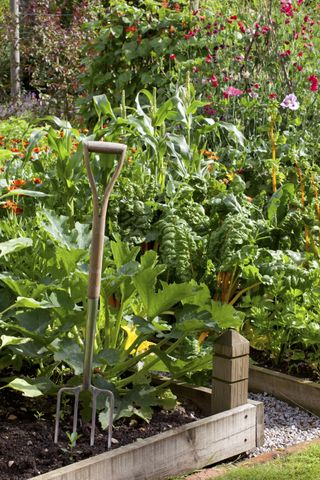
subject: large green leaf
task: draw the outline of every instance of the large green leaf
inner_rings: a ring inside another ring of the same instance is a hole
[[[150,319],[152,319],[171,308],[183,299],[190,296],[195,292],[195,288],[189,283],[184,283],[178,284],[174,283],[169,285],[162,281],[162,287],[156,293],[154,289],[156,280],[159,274],[163,272],[163,267],[158,265],[154,267],[150,267],[138,272],[133,281],[143,303],[146,315]]]
[[[238,328],[241,326],[242,322],[241,314],[231,305],[229,304],[216,301],[211,301],[211,305],[207,307],[208,311],[211,313],[213,321],[217,323],[219,327],[223,330],[229,328]]]
[[[58,351],[55,352],[54,357],[54,361],[62,361],[69,365],[74,371],[75,375],[81,374],[83,370],[83,352],[79,345],[71,339],[64,339],[58,342]]]
[[[24,396],[31,397],[37,397],[43,395],[42,391],[35,385],[33,385],[29,383],[25,380],[20,378],[17,378],[12,381],[3,387],[0,388],[1,389],[7,387],[11,388],[18,391],[22,392]]]
[[[24,249],[33,245],[32,239],[24,237],[19,238],[11,239],[5,242],[1,242],[0,245],[0,257],[4,256],[11,253]]]

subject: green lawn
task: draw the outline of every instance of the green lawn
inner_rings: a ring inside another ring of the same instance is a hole
[[[307,480],[320,480],[320,444],[314,444],[316,445],[311,445],[300,453],[287,455],[268,463],[256,465],[251,467],[231,467],[230,472],[227,473],[218,478],[222,480]]]

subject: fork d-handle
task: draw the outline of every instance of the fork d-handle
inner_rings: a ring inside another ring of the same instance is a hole
[[[93,215],[92,236],[90,260],[89,273],[87,321],[86,324],[84,361],[83,370],[83,388],[86,390],[90,388],[92,375],[92,365],[96,324],[97,317],[101,283],[101,278],[104,244],[104,238],[107,208],[111,192],[124,164],[126,151],[126,145],[115,143],[96,141],[89,141],[84,143],[84,160],[90,185],[92,191],[93,209]],[[116,154],[121,156],[109,183],[106,188],[102,201],[100,206],[97,187],[90,164],[90,152]]]

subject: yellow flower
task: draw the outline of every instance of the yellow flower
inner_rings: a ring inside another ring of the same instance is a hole
[[[125,325],[127,326],[122,326],[122,328],[126,333],[127,335],[124,346],[125,350],[129,350],[132,345],[136,340],[139,337],[136,333],[136,329],[134,325]],[[134,354],[134,351],[137,355],[142,353],[146,351],[153,345],[155,345],[155,343],[147,341],[143,341],[138,347],[138,348],[132,351]]]

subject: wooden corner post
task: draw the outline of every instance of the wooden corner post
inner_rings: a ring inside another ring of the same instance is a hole
[[[249,350],[250,344],[245,338],[240,335],[237,331],[231,329],[224,332],[217,340],[214,348],[215,352],[213,370],[212,393],[213,391],[212,402],[212,412],[213,414],[228,410],[247,403],[248,397]]]

